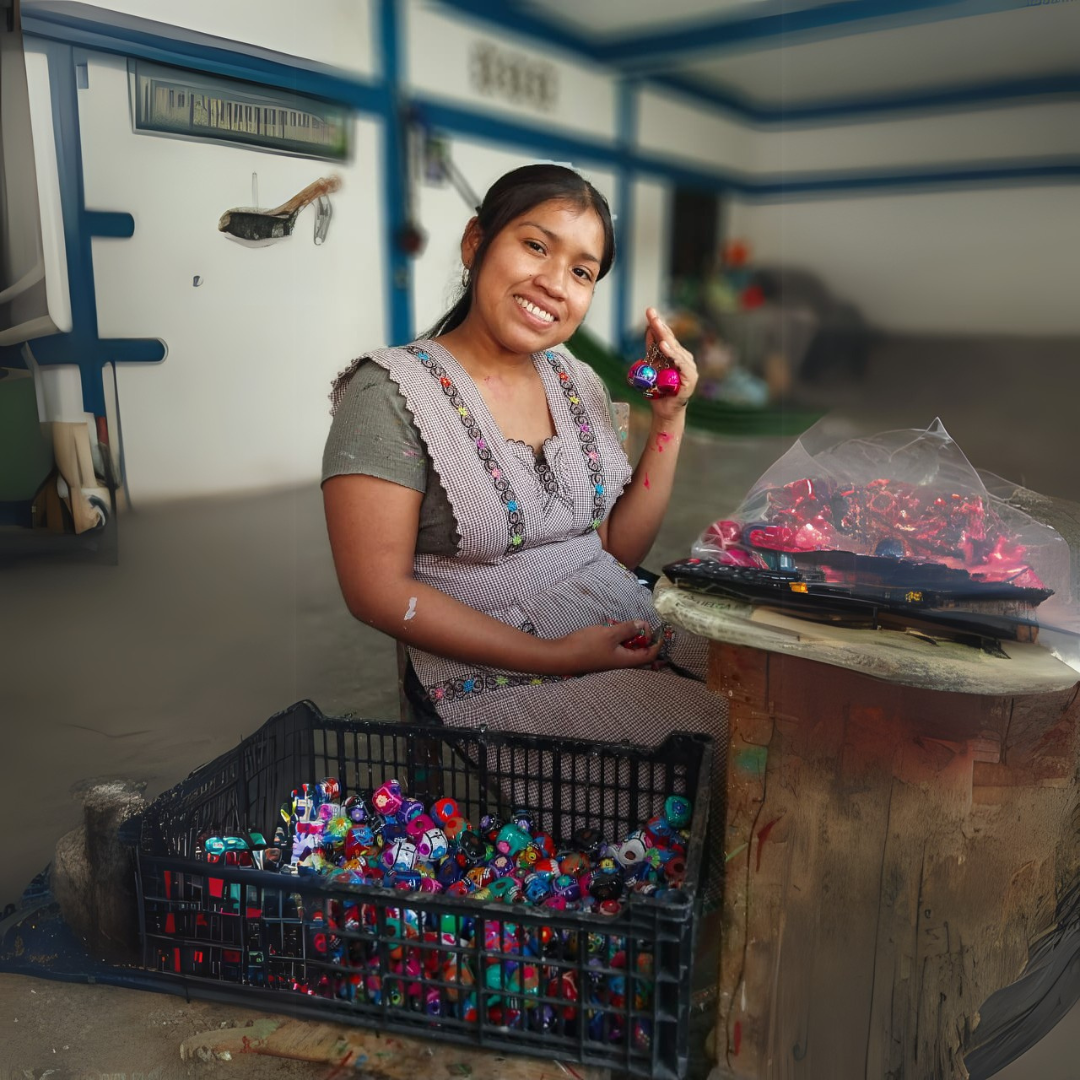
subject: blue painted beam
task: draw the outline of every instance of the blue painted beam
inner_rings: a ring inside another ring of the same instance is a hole
[[[89,235],[98,237],[129,238],[134,235],[135,227],[134,217],[130,213],[94,211],[86,211],[83,215],[83,223]]]
[[[781,3],[757,4],[748,14],[713,17],[683,23],[672,29],[666,29],[661,8],[656,26],[612,38],[570,30],[552,18],[541,17],[512,0],[439,0],[442,6],[510,32],[545,41],[596,62],[625,67],[641,77],[647,73],[643,65],[719,50],[745,51],[788,44],[791,36],[802,35],[822,40],[879,28],[871,24],[881,21],[883,29],[1016,9],[1017,0],[843,0],[787,11]]]
[[[1055,159],[973,162],[944,166],[792,174],[788,176],[769,175],[757,177],[683,161],[664,155],[623,148],[617,143],[556,132],[549,127],[534,126],[489,113],[481,113],[435,100],[415,99],[414,108],[432,128],[502,146],[515,146],[528,153],[631,170],[636,174],[652,176],[668,182],[711,191],[736,193],[749,198],[771,198],[779,194],[798,195],[881,191],[893,188],[901,190],[917,186],[977,186],[987,183],[1073,183],[1080,179],[1079,159],[1069,154]]]
[[[628,79],[619,81],[617,92],[617,135],[620,163],[616,183],[616,214],[615,231],[618,256],[614,268],[615,287],[614,292],[614,341],[621,342],[628,329],[630,320],[630,289],[633,252],[634,198],[634,175],[631,165],[633,150],[636,143],[638,116],[638,84]]]
[[[401,61],[402,49],[397,0],[378,0],[378,32],[375,39],[380,41],[386,94],[383,115],[383,192],[385,216],[383,242],[388,298],[388,325],[390,342],[405,343],[415,337],[412,290],[412,259],[401,247],[400,238],[409,221],[408,188],[410,181],[405,154],[405,117],[401,89]]]
[[[713,53],[727,49],[739,51],[790,44],[793,37],[810,37],[821,40],[877,29],[873,24],[880,21],[883,29],[1015,9],[1015,0],[839,0],[835,2],[795,10],[764,14],[754,12],[748,17],[714,18],[680,26],[671,30],[652,30],[596,44],[593,55],[602,62],[622,66],[656,62],[659,58],[686,57],[706,51]]]
[[[618,167],[625,157],[615,142],[556,129],[550,125],[533,124],[487,111],[479,111],[441,100],[413,97],[412,109],[426,124],[459,134],[470,135],[484,141],[513,146],[561,160],[588,161],[592,163]]]
[[[1006,79],[968,85],[936,88],[885,95],[870,95],[855,99],[783,104],[762,104],[726,88],[719,88],[699,80],[681,76],[652,76],[649,85],[673,91],[689,98],[698,106],[703,103],[726,110],[744,121],[758,125],[824,122],[828,123],[891,113],[923,113],[946,110],[968,110],[1011,101],[1021,102],[1035,97],[1050,99],[1080,97],[1080,73],[1064,73],[1037,77]]]
[[[894,172],[875,172],[857,171],[832,174],[824,177],[808,174],[758,181],[753,188],[753,197],[770,198],[788,196],[838,195],[852,193],[868,194],[885,190],[910,190],[914,188],[953,188],[959,185],[1023,184],[1080,182],[1080,155],[1071,155],[1061,159],[1033,161],[1017,164],[1004,162],[972,164]]]
[[[134,218],[128,213],[86,211],[85,204],[74,50],[71,45],[50,41],[40,43],[47,59],[52,96],[52,111],[73,330],[36,339],[29,344],[38,363],[76,365],[80,371],[84,409],[96,416],[105,416],[105,399],[101,368],[110,361],[153,362],[162,360],[166,351],[162,342],[154,339],[103,339],[99,338],[91,242],[93,236],[130,237],[134,232]],[[24,367],[20,345],[0,349],[0,361],[10,366]]]

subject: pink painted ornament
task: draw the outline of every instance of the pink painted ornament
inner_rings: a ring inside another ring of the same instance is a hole
[[[678,394],[681,388],[681,377],[677,368],[673,367],[660,369],[657,373],[654,393],[658,396],[673,396]]]

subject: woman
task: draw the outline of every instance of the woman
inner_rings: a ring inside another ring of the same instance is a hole
[[[680,369],[679,396],[655,399],[647,445],[633,474],[612,425],[606,391],[595,373],[560,347],[585,317],[597,283],[611,268],[615,246],[605,198],[576,172],[556,165],[532,165],[509,172],[492,186],[461,239],[465,294],[424,340],[364,356],[337,378],[332,396],[336,414],[324,457],[324,500],[333,556],[344,596],[353,615],[405,643],[420,681],[442,719],[451,724],[654,744],[675,728],[713,733],[718,752],[713,791],[722,790],[727,708],[702,685],[705,643],[661,624],[647,591],[627,568],[638,565],[654,541],[669,500],[688,402],[698,377],[693,360],[653,308],[647,311],[646,345]],[[623,643],[643,631],[651,637],[648,648],[630,649]]]

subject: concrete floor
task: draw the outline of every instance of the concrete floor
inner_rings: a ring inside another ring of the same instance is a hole
[[[19,824],[6,830],[0,873],[0,909],[49,861],[56,840],[79,823],[78,791],[97,778],[145,780],[151,798],[258,727],[268,716],[300,698],[312,698],[325,712],[393,719],[398,713],[393,643],[351,619],[338,596],[315,484],[298,489],[137,509],[119,520],[119,565],[75,563],[61,558],[22,559],[0,568],[0,678],[5,733],[0,779]],[[836,406],[827,423],[839,434],[927,424],[938,414],[974,463],[1049,494],[1080,501],[1076,407],[1080,378],[1080,344],[1074,341],[987,341],[892,339],[876,348],[864,381],[800,389],[801,398]],[[236,1011],[103,987],[74,987],[0,976],[0,1078],[53,1067],[58,1075],[245,1076],[244,1065],[183,1065],[173,1056],[180,1036],[235,1018]],[[654,568],[685,555],[700,529],[735,506],[748,486],[792,442],[776,438],[713,438],[695,435],[686,440],[671,511],[648,564]],[[1043,1042],[999,1075],[1007,1080],[1076,1080],[1080,1069],[1080,1011],[1075,1010]],[[324,1075],[315,1066],[281,1066],[291,1077]],[[279,1076],[263,1058],[253,1075]]]

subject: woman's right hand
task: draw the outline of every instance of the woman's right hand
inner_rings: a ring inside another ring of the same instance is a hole
[[[600,671],[643,666],[656,660],[660,650],[659,640],[647,648],[627,648],[623,643],[642,632],[649,633],[649,625],[643,621],[627,621],[606,625],[589,626],[553,641],[563,661],[560,665],[568,675],[580,675]]]

